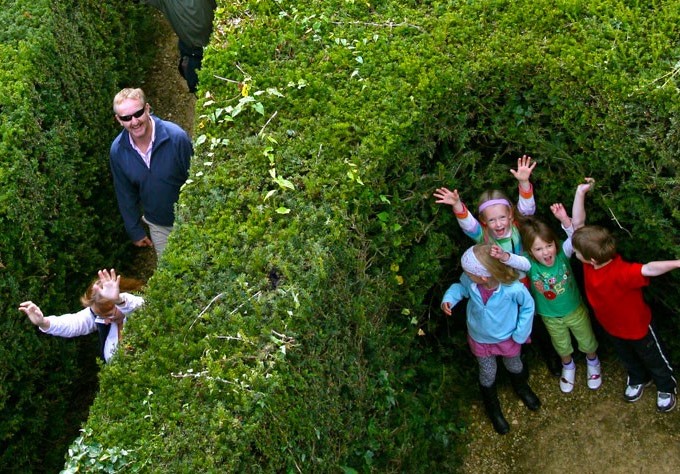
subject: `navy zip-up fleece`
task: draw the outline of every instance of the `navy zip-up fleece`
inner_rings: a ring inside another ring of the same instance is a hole
[[[191,140],[186,132],[176,124],[152,116],[155,126],[155,139],[152,152],[150,168],[148,169],[139,153],[132,148],[128,131],[124,129],[112,143],[110,151],[110,165],[113,176],[113,181],[120,211],[128,234],[133,242],[143,239],[146,234],[141,222],[142,210],[146,219],[155,224],[163,226],[172,226],[174,222],[174,204],[178,201],[180,189],[187,179],[193,149]]]

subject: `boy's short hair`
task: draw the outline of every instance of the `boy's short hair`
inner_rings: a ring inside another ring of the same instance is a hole
[[[598,265],[613,259],[617,252],[615,239],[607,229],[600,226],[590,225],[582,227],[575,231],[572,237],[573,246],[582,256],[585,260],[594,260]]]

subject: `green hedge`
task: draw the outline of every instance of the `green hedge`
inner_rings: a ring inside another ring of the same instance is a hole
[[[459,275],[457,257],[468,245],[449,209],[435,206],[432,191],[442,185],[458,188],[471,208],[482,189],[499,188],[514,192],[516,183],[508,171],[525,152],[540,161],[534,180],[540,215],[548,215],[548,205],[559,200],[570,204],[575,186],[586,174],[598,178],[598,186],[588,205],[589,221],[610,224],[612,213],[631,236],[619,231],[621,251],[631,260],[676,257],[675,126],[678,1],[641,6],[617,1],[518,1],[460,2],[252,1],[219,5],[216,33],[204,60],[196,132],[197,154],[179,206],[179,226],[147,291],[147,307],[128,324],[127,348],[102,374],[101,387],[83,436],[75,443],[68,464],[72,471],[112,467],[154,472],[455,472],[464,446],[466,408],[475,393],[475,366],[466,349],[461,317],[445,322],[437,307],[443,290]],[[678,307],[674,275],[655,282],[652,296],[657,307]]]
[[[32,298],[49,313],[77,309],[79,297],[97,269],[121,259],[127,241],[119,221],[108,169],[108,147],[117,130],[111,115],[111,101],[120,84],[138,80],[150,53],[137,50],[144,35],[135,34],[148,26],[149,19],[114,1],[4,1],[0,1],[0,63],[0,220],[0,331],[3,335],[0,354],[0,469],[19,472],[53,471],[63,464],[63,453],[77,432],[77,425],[86,412],[96,386],[92,341],[66,341],[41,335],[17,309],[19,302]]]

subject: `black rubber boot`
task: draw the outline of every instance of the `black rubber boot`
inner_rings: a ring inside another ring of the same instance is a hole
[[[508,372],[514,391],[520,398],[528,409],[535,411],[539,409],[541,404],[540,401],[528,384],[528,372],[525,365],[521,373],[515,374]]]
[[[505,434],[509,432],[510,428],[508,423],[502,413],[499,400],[497,394],[496,384],[495,383],[490,387],[485,387],[480,384],[480,388],[486,412],[493,425],[496,432],[500,434]]]

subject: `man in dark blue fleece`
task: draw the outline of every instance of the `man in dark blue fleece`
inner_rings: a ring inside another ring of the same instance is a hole
[[[124,129],[113,141],[110,151],[110,165],[119,207],[127,232],[133,243],[139,247],[153,246],[158,256],[163,252],[174,223],[174,206],[179,197],[180,189],[187,179],[193,149],[191,139],[183,129],[174,123],[162,120],[150,113],[150,107],[141,89],[126,88],[120,91],[113,100],[113,109],[117,120]],[[142,223],[149,225],[149,238]]]

